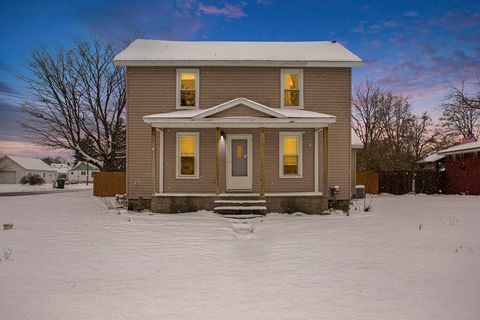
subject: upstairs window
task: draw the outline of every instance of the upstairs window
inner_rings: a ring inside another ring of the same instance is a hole
[[[199,108],[199,69],[177,69],[177,109],[190,109]]]
[[[178,132],[177,135],[177,166],[176,170],[177,174],[177,178],[199,178],[199,145],[198,147],[199,134],[194,132],[188,132],[182,133]]]
[[[280,173],[279,171],[280,178],[297,178],[302,177],[302,132],[280,132],[279,136],[280,148],[279,162],[280,166]]]
[[[303,108],[303,70],[299,69],[281,69],[281,108]]]

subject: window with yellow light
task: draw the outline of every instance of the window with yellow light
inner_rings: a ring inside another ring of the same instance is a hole
[[[283,136],[283,171],[284,175],[298,175],[299,173],[298,169],[299,151],[299,145],[298,136]]]
[[[180,136],[180,176],[195,176],[195,153],[196,145],[195,147],[196,140],[196,136]]]
[[[283,77],[284,87],[284,106],[289,107],[296,107],[300,106],[300,73],[284,73]]]
[[[181,73],[180,76],[181,87],[180,92],[180,107],[195,107],[196,103],[196,73]]]

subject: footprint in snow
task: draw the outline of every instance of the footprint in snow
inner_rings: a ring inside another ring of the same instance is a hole
[[[232,228],[236,235],[237,235],[237,239],[250,239],[253,237],[254,229],[254,225],[250,223],[246,222],[242,222],[240,223],[234,223],[232,224]]]

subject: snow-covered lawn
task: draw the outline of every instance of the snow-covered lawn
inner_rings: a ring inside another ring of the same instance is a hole
[[[79,184],[66,184],[64,189],[57,189],[53,188],[53,182],[48,184],[38,185],[33,185],[11,184],[0,184],[0,194],[4,193],[31,192],[39,192],[37,191],[44,192],[46,191],[51,192],[60,192],[66,190],[74,190],[91,189],[93,188],[93,184],[86,185],[85,183]]]
[[[480,196],[382,196],[374,199],[372,213],[354,212],[348,217],[343,215],[325,216],[271,215],[246,222],[229,220],[207,212],[176,215],[153,215],[106,213],[97,200],[85,192],[0,198],[0,223],[14,223],[14,230],[0,231],[0,256],[8,248],[14,249],[10,259],[0,262],[0,319],[274,319],[480,319]]]

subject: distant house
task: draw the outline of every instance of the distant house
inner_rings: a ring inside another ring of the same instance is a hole
[[[68,170],[70,170],[70,166],[68,164],[60,163],[52,163],[50,166],[51,168],[56,170],[57,172],[57,177],[64,176],[62,177],[68,178]]]
[[[10,156],[7,155],[0,159],[0,184],[14,184],[19,183],[21,178],[29,174],[37,174],[44,178],[45,183],[52,183],[56,179],[57,171],[48,165],[40,159],[24,157]]]
[[[470,142],[451,147],[438,152],[439,155],[445,157],[446,185],[446,193],[455,194],[461,193],[473,195],[480,195],[480,142]]]
[[[78,183],[82,183],[87,182],[87,176],[89,182],[93,182],[93,174],[100,171],[98,167],[95,166],[82,161],[80,162],[79,162],[73,167],[69,170],[68,169],[67,178],[70,182]]]

